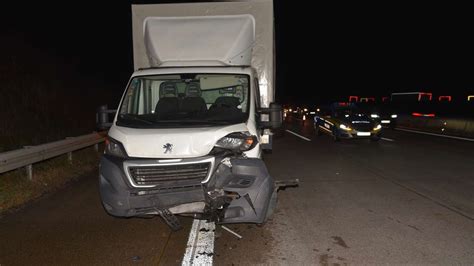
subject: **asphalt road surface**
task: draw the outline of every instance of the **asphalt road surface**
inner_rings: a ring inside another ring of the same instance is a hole
[[[385,129],[384,138],[378,142],[362,140],[334,142],[329,136],[314,136],[310,122],[296,121],[287,124],[286,128],[309,139],[305,140],[286,131],[274,141],[274,152],[264,156],[270,172],[277,180],[300,178],[300,187],[280,190],[277,209],[271,220],[263,226],[249,225],[231,225],[227,226],[244,237],[240,240],[217,225],[214,259],[216,265],[275,264],[293,265],[308,264],[440,264],[474,264],[474,152],[474,143]],[[103,211],[98,197],[96,173],[90,173],[59,192],[44,198],[20,210],[0,218],[0,265],[81,264],[94,265],[154,264],[181,264],[191,223],[190,219],[180,218],[186,227],[182,231],[172,233],[159,218],[149,219],[121,219],[110,217]]]
[[[0,265],[122,265],[139,263],[156,265],[160,263],[169,264],[179,264],[185,247],[188,233],[185,229],[174,234],[159,218],[149,219],[121,219],[108,216],[101,207],[98,191],[98,173],[94,172],[84,176],[81,180],[71,183],[63,190],[42,199],[21,210],[1,218],[0,223]],[[188,228],[192,220],[182,218],[183,222]]]

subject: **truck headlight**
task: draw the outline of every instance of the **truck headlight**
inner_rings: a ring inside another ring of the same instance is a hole
[[[382,128],[381,124],[379,124],[372,129],[374,130],[380,130]]]
[[[391,118],[397,118],[397,114],[393,114],[392,113]]]
[[[377,114],[371,114],[370,117],[373,118],[379,118],[379,115]]]
[[[339,127],[344,130],[348,131],[353,130],[351,128],[343,124],[339,124],[341,125]]]
[[[258,142],[256,138],[257,137],[252,135],[248,132],[234,132],[218,140],[214,147],[216,147],[233,150],[236,151],[247,151],[255,147]]]
[[[120,142],[112,138],[108,137],[107,137],[105,141],[105,147],[104,154],[122,158],[126,158],[128,156],[127,155],[123,146]]]

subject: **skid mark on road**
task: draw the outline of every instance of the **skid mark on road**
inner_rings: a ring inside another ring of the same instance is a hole
[[[349,247],[341,237],[337,236],[334,236],[330,237],[334,240],[334,244],[336,244],[340,246],[345,248],[349,248]]]
[[[158,264],[160,263],[162,259],[166,249],[168,246],[169,240],[170,242],[171,235],[172,233],[170,229],[164,246],[161,252],[158,260]],[[137,257],[139,258],[138,255]]]

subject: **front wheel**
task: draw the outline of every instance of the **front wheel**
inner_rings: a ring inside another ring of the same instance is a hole
[[[277,193],[279,192],[275,188],[270,199],[269,205],[267,211],[266,218],[265,216],[265,221],[266,221],[271,218],[276,208],[278,197]]]
[[[321,136],[322,134],[321,130],[320,130],[318,125],[316,124],[314,124],[314,129],[315,133],[317,136]]]
[[[333,139],[335,142],[339,142],[340,140],[340,138],[336,129],[334,129],[333,132]]]
[[[372,139],[370,140],[375,142],[380,140],[381,139],[380,135],[375,135],[377,136],[373,136],[369,139]]]

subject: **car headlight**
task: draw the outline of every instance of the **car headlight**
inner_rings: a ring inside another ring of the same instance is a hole
[[[105,141],[105,145],[104,154],[122,158],[126,158],[128,156],[127,155],[123,146],[120,142],[112,138],[108,137],[107,137]]]
[[[344,130],[348,131],[353,130],[351,128],[343,124],[339,124],[341,125],[339,127]]]
[[[397,114],[393,114],[392,113],[391,118],[397,118]]]
[[[258,141],[257,142],[256,136],[251,135],[249,132],[234,132],[218,140],[214,147],[216,147],[233,150],[236,151],[247,151],[253,148],[257,145]]]
[[[373,118],[377,118],[380,116],[377,114],[371,114],[370,117]]]
[[[382,128],[381,124],[378,124],[377,126],[372,129],[374,130],[380,130]]]

